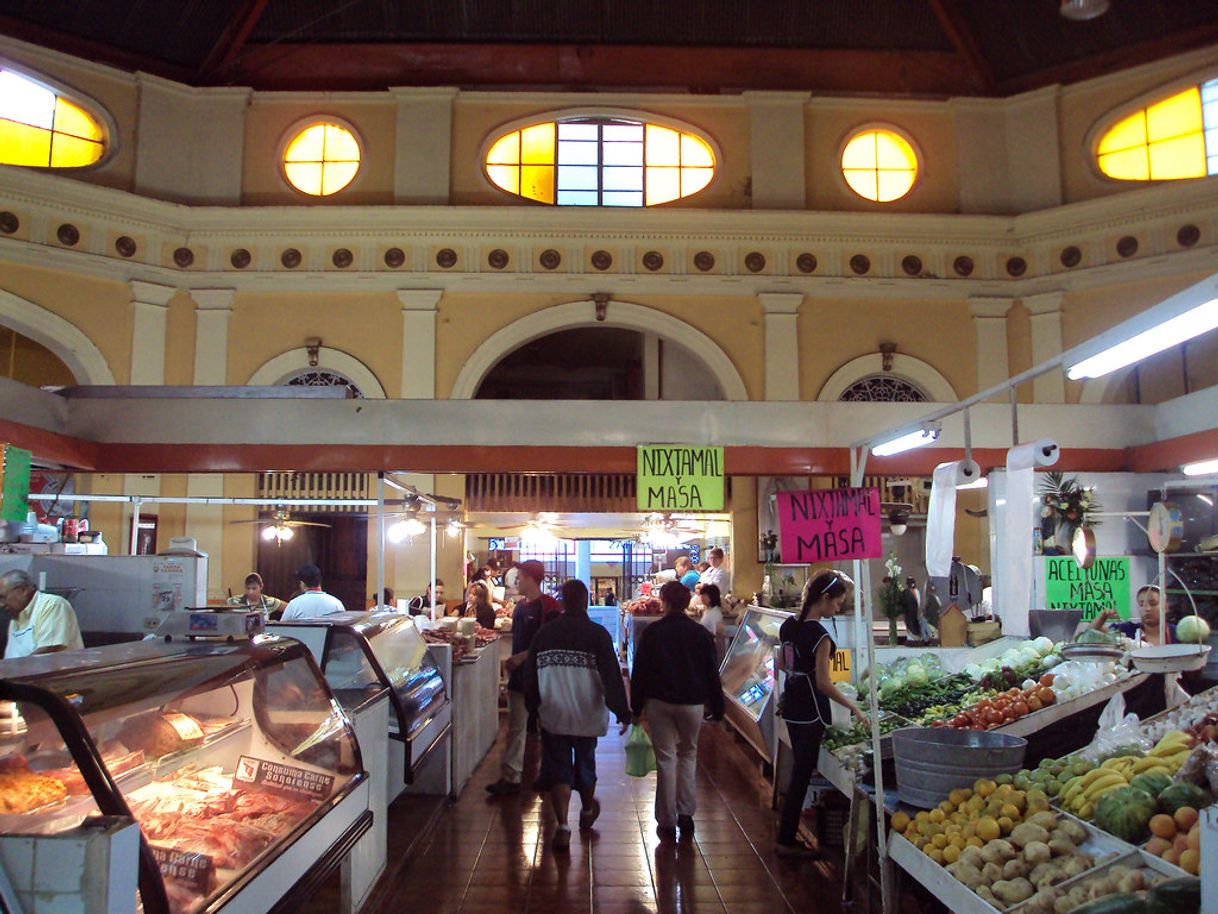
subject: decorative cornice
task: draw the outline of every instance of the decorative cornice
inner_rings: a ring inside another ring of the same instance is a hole
[[[1014,303],[1013,298],[973,296],[968,299],[970,311],[974,318],[981,318],[1004,319]]]
[[[166,285],[145,281],[133,279],[129,281],[133,303],[165,308],[176,293],[178,289],[171,285]]]

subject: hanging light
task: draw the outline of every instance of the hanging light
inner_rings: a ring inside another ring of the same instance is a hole
[[[294,530],[285,523],[277,523],[263,529],[262,536],[264,540],[269,542],[273,540],[280,544],[285,541],[291,540],[294,535]]]
[[[466,525],[461,521],[455,518],[449,520],[445,528],[447,535],[454,537],[458,536],[466,529]]]
[[[399,544],[409,539],[426,532],[427,526],[412,512],[406,517],[390,525],[386,531],[386,536],[391,543]]]
[[[1062,17],[1076,21],[1082,21],[1094,19],[1108,12],[1110,5],[1109,0],[1061,0],[1059,12]]]
[[[521,530],[520,537],[522,544],[541,551],[553,549],[558,544],[558,539],[547,526],[537,523],[530,522]]]
[[[932,443],[937,440],[939,433],[939,428],[932,426],[915,430],[881,442],[872,446],[871,451],[874,456],[881,457],[890,456]]]
[[[1213,459],[1182,465],[1181,470],[1185,476],[1198,476],[1214,474],[1218,474],[1218,459]]]

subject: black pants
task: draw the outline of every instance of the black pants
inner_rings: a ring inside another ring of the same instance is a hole
[[[778,834],[778,843],[791,845],[796,843],[800,819],[811,778],[816,769],[821,741],[825,728],[822,723],[797,723],[785,722],[792,747],[793,762],[790,776],[780,814]]]

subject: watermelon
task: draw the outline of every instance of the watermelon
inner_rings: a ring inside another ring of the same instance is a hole
[[[1211,804],[1211,799],[1207,791],[1193,784],[1187,783],[1174,783],[1158,795],[1158,802],[1159,810],[1169,815],[1174,815],[1179,808],[1187,806],[1200,810]]]
[[[1073,909],[1071,914],[1148,914],[1148,907],[1137,894],[1115,894],[1098,899]]]
[[[1166,773],[1150,771],[1134,776],[1129,786],[1140,789],[1157,798],[1162,791],[1171,786],[1172,780]]]
[[[1158,810],[1155,798],[1142,790],[1131,787],[1121,787],[1103,794],[1095,806],[1094,821],[1097,826],[1126,842],[1134,844],[1139,843],[1149,835],[1149,821]]]
[[[1196,877],[1185,877],[1165,881],[1153,887],[1148,893],[1145,906],[1146,914],[1199,914],[1201,907],[1201,880]]]

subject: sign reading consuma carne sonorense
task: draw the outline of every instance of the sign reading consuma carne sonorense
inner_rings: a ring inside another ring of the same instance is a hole
[[[852,487],[836,489],[778,492],[777,497],[781,554],[785,561],[800,564],[879,557],[882,553],[880,496],[877,488]]]
[[[723,447],[679,445],[642,445],[637,448],[637,503],[640,510],[647,511],[693,510],[702,511],[721,511],[724,505]]]

